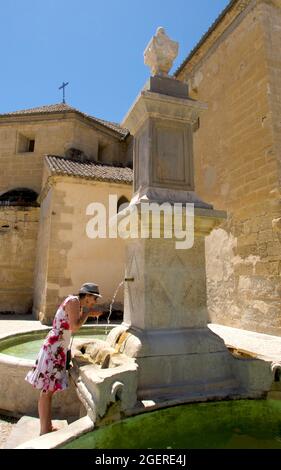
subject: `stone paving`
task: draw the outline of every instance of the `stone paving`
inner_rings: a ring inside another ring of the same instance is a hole
[[[274,362],[281,362],[281,337],[249,331],[217,324],[208,324],[209,328],[215,333],[223,339],[226,345],[254,355],[258,358]]]
[[[18,419],[11,417],[0,415],[0,448],[1,450],[4,446],[10,434],[18,420]]]
[[[40,329],[40,330],[49,328],[46,326],[41,324],[40,321],[36,320],[30,315],[0,315],[0,338],[8,334],[30,331],[31,330]]]

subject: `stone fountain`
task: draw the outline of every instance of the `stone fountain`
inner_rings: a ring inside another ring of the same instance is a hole
[[[130,335],[124,346],[124,354],[136,358],[138,365],[138,399],[161,402],[212,398],[237,393],[238,384],[234,377],[231,362],[232,358],[222,340],[207,328],[208,318],[206,303],[205,236],[227,216],[224,212],[215,210],[196,195],[194,185],[193,156],[193,129],[201,113],[208,106],[189,98],[187,85],[170,77],[168,73],[177,54],[178,45],[167,37],[163,28],[159,28],[144,52],[145,63],[151,67],[152,75],[121,124],[129,129],[134,138],[134,193],[131,204],[137,208],[141,224],[141,204],[152,203],[182,203],[183,216],[187,205],[194,204],[194,244],[188,249],[176,249],[174,237],[167,239],[163,238],[163,223],[161,223],[161,238],[128,239],[126,249],[126,277],[134,280],[126,284],[124,322],[121,328],[112,331],[109,339],[114,340],[119,331],[126,329]],[[170,222],[173,234],[174,218]]]
[[[128,208],[118,214],[118,222],[124,222],[130,215],[131,236],[124,241],[126,245],[124,320],[121,326],[113,328],[108,335],[106,340],[74,341],[74,366],[70,372],[82,405],[79,419],[63,430],[28,442],[17,448],[55,448],[100,425],[104,425],[141,412],[182,403],[212,400],[265,397],[271,388],[275,394],[279,393],[280,363],[273,364],[270,358],[258,359],[244,355],[234,355],[227,348],[223,340],[208,328],[208,313],[206,303],[205,237],[226,218],[226,213],[201,200],[195,192],[193,162],[193,130],[201,113],[208,107],[204,104],[189,98],[187,85],[168,75],[178,51],[178,44],[168,38],[163,28],[159,28],[144,52],[145,62],[151,69],[151,76],[124,119],[123,126],[129,129],[134,138],[134,193]],[[180,216],[181,224],[189,227],[187,245],[177,244],[180,232],[175,229]],[[158,231],[153,228],[155,207],[158,211]],[[126,231],[123,223],[121,233]],[[151,210],[153,216],[147,216]]]
[[[134,193],[129,207],[117,215],[120,222],[133,210],[135,214],[133,232],[139,234],[126,240],[124,320],[122,325],[113,329],[105,342],[101,342],[95,349],[92,360],[94,366],[80,364],[79,372],[75,379],[80,388],[81,397],[88,395],[100,417],[105,415],[108,405],[118,399],[121,403],[121,408],[127,412],[141,405],[148,408],[195,401],[262,396],[272,383],[272,373],[269,363],[259,361],[235,358],[228,350],[222,339],[211,331],[207,325],[209,320],[206,302],[205,237],[226,218],[226,213],[215,209],[209,204],[201,200],[195,192],[193,162],[193,130],[201,113],[208,107],[204,104],[188,97],[188,86],[168,75],[178,51],[178,44],[167,37],[163,28],[158,28],[157,32],[148,45],[144,53],[145,63],[151,67],[151,76],[124,119],[122,125],[129,129],[134,138]],[[192,242],[186,249],[176,249],[175,229],[176,216],[164,220],[164,215],[160,217],[159,229],[160,237],[156,238],[152,235],[152,219],[143,216],[142,208],[152,203],[165,204],[178,208],[185,224],[189,216],[192,229]],[[147,228],[146,237],[139,236],[142,227]],[[166,230],[173,235],[165,239]],[[83,386],[87,393],[83,395]],[[191,206],[195,211],[190,213]]]

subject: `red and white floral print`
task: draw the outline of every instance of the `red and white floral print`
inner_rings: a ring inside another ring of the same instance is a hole
[[[70,327],[68,317],[65,311],[65,306],[67,302],[75,296],[69,295],[64,301],[57,310],[53,323],[52,328],[45,339],[43,344],[40,350],[34,366],[31,371],[30,370],[24,379],[31,384],[35,388],[46,392],[49,391],[60,391],[66,389],[68,386],[68,375],[66,369],[66,353],[70,343],[71,335]]]

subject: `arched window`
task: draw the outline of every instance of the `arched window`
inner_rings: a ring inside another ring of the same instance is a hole
[[[126,208],[129,204],[129,200],[124,196],[122,196],[118,199],[117,204],[117,212],[119,212]]]
[[[76,148],[70,148],[65,151],[65,156],[68,160],[69,159],[80,162],[85,162],[89,159],[88,158],[85,153],[81,150]]]
[[[0,196],[0,205],[15,206],[38,206],[37,200],[38,194],[34,191],[30,189],[26,188],[16,188],[14,189],[6,192]]]

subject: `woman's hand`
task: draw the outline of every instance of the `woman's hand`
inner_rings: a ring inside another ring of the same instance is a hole
[[[89,313],[89,315],[87,316],[92,317],[97,317],[97,318],[102,315],[103,315],[104,312],[102,311],[90,310]]]

